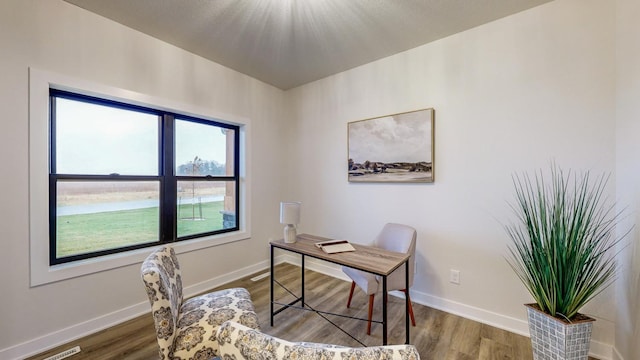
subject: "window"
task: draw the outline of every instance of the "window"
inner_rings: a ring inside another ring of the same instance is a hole
[[[239,230],[239,127],[225,123],[54,89],[50,89],[49,208],[49,264],[54,265],[166,243],[235,231]]]

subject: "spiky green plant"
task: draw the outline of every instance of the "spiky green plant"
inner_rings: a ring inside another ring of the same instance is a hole
[[[607,205],[603,193],[609,176],[602,175],[591,183],[588,171],[579,177],[563,171],[554,165],[551,170],[551,179],[546,181],[541,171],[532,178],[528,174],[512,176],[517,200],[511,206],[518,220],[505,228],[512,241],[507,261],[533,297],[541,310],[554,316],[571,320],[585,304],[611,284],[616,277],[615,248],[623,237],[615,238],[615,228],[621,213],[615,211],[614,205]]]

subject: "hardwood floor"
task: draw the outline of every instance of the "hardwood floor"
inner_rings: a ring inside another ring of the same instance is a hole
[[[417,347],[422,359],[447,360],[486,360],[500,359],[527,360],[532,359],[530,342],[528,338],[457,316],[414,303],[414,310],[417,326],[411,328],[411,343]],[[292,341],[301,341],[331,343],[347,346],[362,346],[314,312],[288,309],[275,316],[273,328],[269,323],[269,276],[252,282],[253,275],[223,286],[228,287],[246,287],[250,292],[259,317],[262,331],[271,335]],[[80,345],[82,352],[67,359],[74,360],[86,359],[97,360],[125,359],[138,360],[157,359],[157,347],[151,315],[145,315],[30,358],[27,360],[41,360],[75,346]],[[305,274],[306,279],[305,294],[308,305],[315,308],[365,319],[368,299],[360,290],[355,291],[350,309],[346,308],[346,304],[350,283],[307,270]],[[360,341],[367,346],[380,345],[382,341],[382,325],[373,323],[370,337],[366,335],[366,322],[328,315],[326,317],[350,334],[357,334]],[[389,295],[389,344],[403,344],[405,339],[404,300]],[[299,292],[300,268],[289,264],[281,264],[276,267],[276,279],[295,293]],[[286,303],[294,298],[281,288],[276,287],[275,296],[278,301]],[[377,294],[374,306],[374,319],[381,318],[381,294]]]

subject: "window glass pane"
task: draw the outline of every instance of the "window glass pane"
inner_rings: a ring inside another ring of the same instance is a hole
[[[233,160],[234,130],[220,127],[214,125],[182,120],[176,120],[175,125],[175,173],[179,176],[223,176],[227,175],[232,176],[234,171],[233,166]]]
[[[59,258],[134,245],[157,242],[159,238],[159,182],[152,181],[138,182],[99,182],[57,181],[56,226],[56,256]]]
[[[56,174],[79,174],[100,175],[116,173],[123,175],[158,175],[158,135],[159,119],[157,115],[62,98],[56,98],[55,130],[56,134]]]
[[[235,227],[237,223],[235,216],[235,182],[191,181],[178,181],[177,196],[177,236],[181,237],[203,233],[211,232]]]
[[[240,127],[216,121],[210,121],[164,111],[160,109],[146,108],[54,89],[50,89],[51,106],[50,125],[52,130],[50,146],[51,161],[49,190],[56,193],[49,203],[49,213],[55,215],[50,220],[50,264],[59,264],[144,247],[214,234],[229,233],[239,229],[237,198],[238,170],[235,166],[240,149],[236,139]],[[165,159],[172,159],[174,164],[166,163]]]

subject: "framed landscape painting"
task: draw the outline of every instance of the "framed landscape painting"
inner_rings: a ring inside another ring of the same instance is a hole
[[[434,181],[434,108],[419,110],[352,122],[348,123],[348,181],[353,182],[422,182],[429,183]]]

